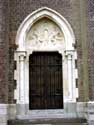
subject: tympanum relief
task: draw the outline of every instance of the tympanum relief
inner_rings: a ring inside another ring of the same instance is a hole
[[[53,22],[49,19],[47,18],[43,18],[34,23],[32,27],[27,31],[26,40],[26,42],[25,42],[28,49],[34,49],[32,50],[37,49],[37,50],[40,49],[56,49],[58,48],[64,50],[65,47],[64,42],[64,36],[60,28]]]

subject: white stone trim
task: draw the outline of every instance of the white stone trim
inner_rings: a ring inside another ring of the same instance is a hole
[[[68,72],[68,79],[69,93],[69,99],[71,99],[72,101],[73,95],[73,91],[72,93],[73,85],[72,87],[73,79],[73,69],[72,65],[73,61],[73,57],[71,56],[73,56],[71,51],[66,52],[67,56],[66,54],[67,58]]]
[[[18,100],[18,96],[19,96],[17,91],[17,87],[14,91],[14,99],[17,100]]]
[[[14,80],[17,80],[17,70],[14,70]]]
[[[75,69],[75,79],[79,78],[78,77],[78,69]]]
[[[25,70],[24,72],[25,67],[25,63],[26,53],[25,52],[21,52],[19,56],[19,80],[20,84],[19,82],[20,86],[19,91],[20,97],[19,102],[20,100],[20,104],[25,104],[25,92],[24,94],[25,88],[25,84],[26,86],[25,81],[26,83],[25,78]]]
[[[74,56],[75,60],[77,60],[77,53],[76,50]]]
[[[76,88],[75,97],[78,98],[79,98],[78,89],[79,88]]]

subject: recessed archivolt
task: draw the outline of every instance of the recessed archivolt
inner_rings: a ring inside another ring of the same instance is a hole
[[[56,46],[56,45],[58,46],[62,44],[62,47],[64,47],[64,35],[60,28],[59,28],[57,24],[48,18],[46,17],[44,17],[40,19],[33,24],[30,28],[26,34],[26,37],[25,42],[26,46],[32,47],[39,46],[37,47],[49,45]]]

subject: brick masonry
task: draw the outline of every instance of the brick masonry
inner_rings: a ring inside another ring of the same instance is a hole
[[[3,0],[0,0],[0,103],[7,103],[8,95],[8,74],[9,68],[8,70],[9,65],[8,60],[9,60],[8,56],[9,57],[8,50],[9,46],[8,48],[9,42],[9,37],[8,39],[9,33],[8,35],[9,31],[9,11],[7,10],[8,8],[8,2],[5,0],[1,1]]]
[[[0,0],[0,17],[1,15],[0,22],[0,42],[0,67],[0,90],[1,88],[0,95],[0,102],[5,103],[3,102],[7,102],[7,98],[9,103],[13,103],[16,101],[12,98],[14,97],[14,92],[15,82],[13,78],[14,78],[14,59],[15,43],[15,39],[17,31],[20,25],[25,18],[31,13],[38,8],[46,6],[55,10],[65,17],[71,25],[74,31],[76,39],[76,43],[78,55],[78,72],[79,78],[78,82],[79,92],[79,101],[84,101],[84,90],[85,92],[84,86],[85,82],[84,84],[83,74],[84,76],[83,65],[84,65],[83,58],[82,42],[84,38],[81,37],[82,32],[81,31],[81,17],[80,4],[80,0],[12,0],[14,1],[8,0],[9,1],[3,0],[3,2]],[[94,51],[94,43],[92,37],[93,37],[93,33],[90,29],[93,24],[93,20],[91,24],[90,18],[91,19],[90,17],[89,18],[87,21],[88,25],[88,62],[89,82],[88,82],[91,86],[89,87],[92,92],[92,94],[90,91],[90,98],[92,99],[94,98],[93,93],[94,95],[94,89],[93,91],[92,87],[94,83],[94,68],[93,66],[94,62],[94,58],[92,58],[94,54],[93,49]],[[88,8],[87,10],[87,14],[89,17],[91,12],[90,11],[94,12],[90,9],[92,8]],[[92,0],[88,0],[88,6],[92,6],[90,2],[90,1],[94,1]],[[1,97],[3,96],[4,98]],[[9,62],[9,66],[8,64]]]
[[[88,68],[89,82],[88,81],[89,87],[89,96],[91,101],[94,101],[94,0],[87,0],[87,4],[88,2],[87,7],[88,5],[87,13],[88,19],[87,17],[88,27],[88,39],[87,43],[88,47]]]

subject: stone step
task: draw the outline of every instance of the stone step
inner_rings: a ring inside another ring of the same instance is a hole
[[[10,120],[8,121],[8,125],[87,125],[87,123],[85,119],[81,119],[77,118],[73,119],[72,118],[70,119],[50,119],[52,120],[46,119],[41,119],[43,120],[38,119],[33,121],[34,120]]]

